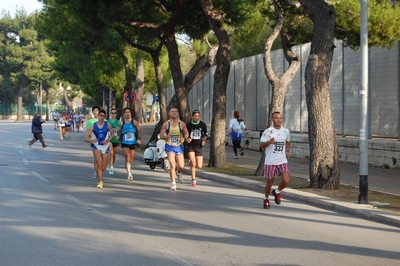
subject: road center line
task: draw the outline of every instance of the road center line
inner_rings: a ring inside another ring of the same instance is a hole
[[[67,199],[68,198],[73,201],[77,204],[79,205],[90,212],[91,212],[99,216],[105,217],[107,215],[105,215],[92,207],[79,200],[73,196],[69,195],[67,195]]]
[[[49,182],[49,181],[36,172],[35,171],[31,171],[31,173],[41,180],[43,182]]]

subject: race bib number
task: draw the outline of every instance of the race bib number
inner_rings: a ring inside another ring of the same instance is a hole
[[[191,139],[197,139],[195,140],[201,139],[201,131],[199,130],[195,130],[191,132]]]
[[[128,141],[133,141],[134,139],[134,134],[131,132],[126,132],[128,133],[124,134],[125,141],[130,142]]]
[[[275,153],[283,154],[284,147],[285,143],[283,142],[275,142],[274,154]]]
[[[170,144],[173,145],[177,145],[181,144],[179,142],[179,136],[177,135],[172,135],[170,139]]]
[[[115,138],[118,134],[117,135],[117,131],[118,133],[117,128],[113,128]]]

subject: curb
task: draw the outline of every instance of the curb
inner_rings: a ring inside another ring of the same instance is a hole
[[[339,201],[326,197],[310,193],[287,188],[283,192],[285,198],[292,200],[300,201],[314,206],[329,210],[347,214],[368,220],[400,228],[400,216],[374,209],[373,205],[344,202]],[[258,181],[250,180],[224,174],[209,172],[200,169],[196,169],[197,177],[206,179],[221,183],[233,185],[259,193],[264,194],[264,184]],[[143,154],[139,153],[135,153],[135,159],[144,162]],[[184,174],[190,174],[189,170],[184,169]],[[296,176],[295,172],[290,174]]]

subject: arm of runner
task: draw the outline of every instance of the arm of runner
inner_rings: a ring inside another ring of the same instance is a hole
[[[188,131],[188,130],[185,123],[181,123],[182,130],[183,132],[183,136],[181,136],[181,143],[184,143],[186,139],[187,142],[187,138],[189,138],[190,137]]]
[[[290,142],[287,141],[285,146],[286,148],[286,149],[285,153],[287,158],[290,158]]]
[[[165,136],[166,132],[166,131],[168,127],[168,122],[165,122],[162,126],[161,130],[160,131],[160,139],[166,140],[170,139],[170,134],[166,135]]]
[[[117,138],[120,139],[121,137],[122,130],[122,126],[123,122],[121,121],[120,121],[117,131]]]
[[[91,139],[91,136],[93,131],[93,127],[94,125],[92,124],[87,131],[85,137],[85,142],[92,143],[98,142],[97,141],[97,139]]]
[[[108,142],[110,142],[113,138],[115,134],[114,135],[114,131],[112,127],[111,123],[108,123],[108,127],[110,134],[110,138],[109,136]]]
[[[141,144],[141,142],[142,132],[139,124],[138,121],[134,120],[134,126],[136,127],[137,133],[137,144]]]

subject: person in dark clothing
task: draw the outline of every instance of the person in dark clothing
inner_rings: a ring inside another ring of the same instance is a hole
[[[203,164],[203,156],[202,147],[206,144],[207,134],[207,127],[205,123],[200,120],[200,113],[197,109],[192,112],[192,120],[186,125],[189,135],[186,140],[187,144],[188,155],[190,162],[190,172],[192,180],[191,183],[192,187],[196,187],[196,168],[201,169]]]
[[[33,119],[32,120],[32,130],[31,128],[34,138],[30,141],[28,141],[28,146],[30,147],[38,140],[40,141],[44,149],[45,148],[49,145],[47,145],[45,143],[42,135],[43,131],[42,128],[42,124],[46,122],[42,119],[41,118],[41,114],[38,112],[36,112]]]

